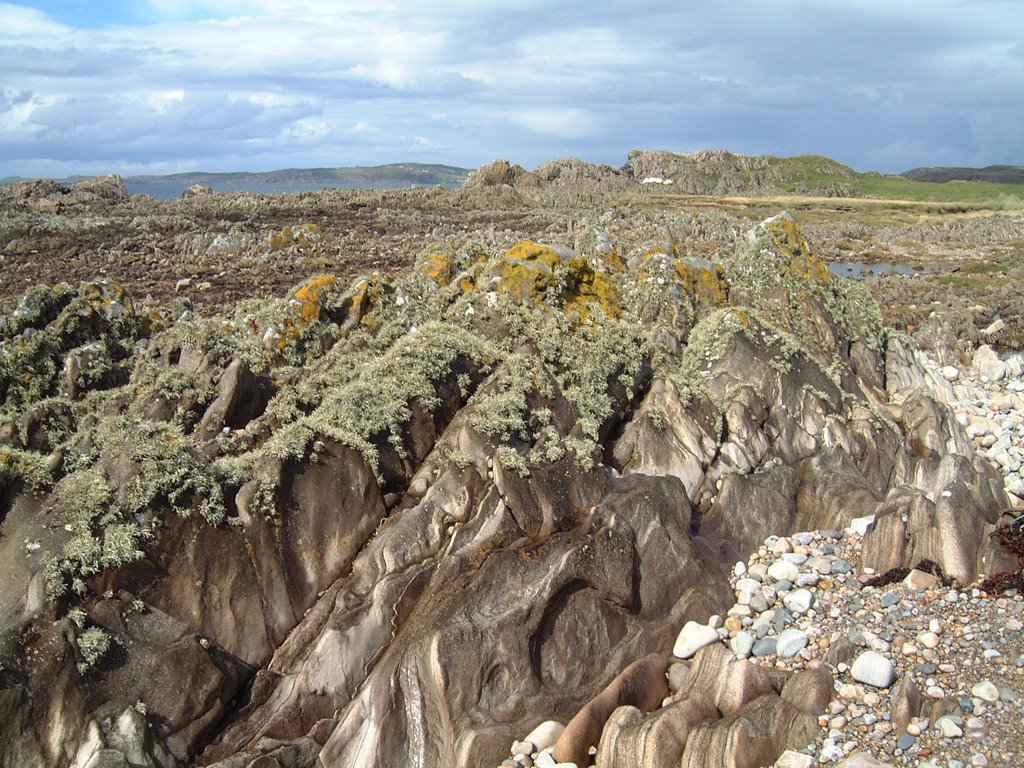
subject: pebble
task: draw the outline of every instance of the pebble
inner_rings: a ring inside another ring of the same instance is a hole
[[[690,659],[702,648],[720,639],[717,630],[713,627],[689,620],[678,634],[672,653],[677,657],[683,659]]]
[[[797,565],[783,561],[777,561],[768,568],[767,574],[769,578],[775,581],[779,581],[784,580],[792,582],[799,576],[799,569]]]
[[[962,737],[963,731],[957,721],[960,718],[955,718],[947,716],[939,718],[936,724],[944,738],[951,739]]]
[[[989,702],[995,702],[999,700],[999,689],[990,680],[985,680],[974,685],[971,689],[971,695],[984,701]]]
[[[730,648],[737,658],[743,659],[749,657],[755,644],[755,641],[752,635],[745,631],[739,631],[730,641]]]
[[[895,681],[897,676],[895,668],[891,661],[875,651],[867,651],[860,654],[854,662],[851,668],[851,676],[859,682],[881,688],[888,688]]]
[[[795,656],[807,646],[809,639],[806,633],[797,629],[788,629],[779,635],[776,646],[776,652],[780,658],[791,658]]]
[[[783,603],[788,610],[797,615],[805,613],[810,609],[814,602],[813,594],[807,588],[799,588],[787,593],[783,599]]]
[[[533,729],[523,740],[532,744],[535,751],[543,751],[549,747],[553,747],[564,730],[566,726],[559,721],[550,720],[543,722]]]

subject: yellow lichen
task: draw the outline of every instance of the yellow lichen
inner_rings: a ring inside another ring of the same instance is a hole
[[[453,266],[451,253],[443,252],[428,255],[421,263],[418,268],[422,274],[441,288],[448,286],[453,281]]]
[[[688,295],[692,296],[700,303],[709,307],[716,307],[725,304],[728,299],[728,285],[725,279],[725,274],[721,267],[699,259],[676,259],[674,263],[675,278],[681,284]]]
[[[578,257],[570,260],[569,265],[571,284],[566,296],[565,310],[577,312],[582,320],[587,320],[592,309],[596,306],[608,317],[617,318],[621,315],[621,296],[617,285],[608,273],[594,269],[585,259]]]
[[[284,319],[284,329],[278,340],[278,347],[283,349],[293,343],[305,329],[317,322],[321,316],[324,301],[329,294],[337,292],[337,278],[332,275],[320,275],[308,279],[293,290],[289,300],[290,316]]]
[[[589,260],[570,251],[559,251],[552,247],[522,240],[508,251],[501,260],[498,269],[499,278],[498,290],[509,294],[521,302],[540,305],[545,304],[577,315],[584,321],[589,319],[591,311],[598,309],[608,317],[617,318],[621,312],[621,296],[617,285],[609,272],[599,264],[597,268]]]
[[[500,283],[498,289],[510,294],[520,301],[540,302],[549,288],[556,284],[555,268],[561,265],[562,256],[552,248],[528,240],[517,243],[504,256],[499,266]]]

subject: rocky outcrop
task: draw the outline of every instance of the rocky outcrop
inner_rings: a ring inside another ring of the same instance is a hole
[[[43,212],[56,212],[65,208],[102,204],[107,205],[127,202],[128,198],[127,190],[123,178],[116,174],[80,180],[69,185],[50,179],[18,181],[9,186],[0,187],[0,200],[31,210]]]
[[[630,153],[624,169],[637,181],[658,180],[662,184],[670,182],[673,193],[722,196],[735,195],[799,194],[833,197],[851,196],[853,192],[852,179],[857,175],[852,169],[828,158],[810,156],[784,159],[768,156],[752,156],[736,154],[721,150],[703,150],[692,153],[678,153],[635,150]]]
[[[884,330],[878,308],[862,288],[831,276],[792,218],[783,214],[759,224],[735,251],[715,263],[660,246],[621,251],[613,243],[585,252],[528,240],[495,252],[430,252],[406,276],[345,282],[329,274],[309,278],[281,299],[241,304],[230,317],[171,316],[139,307],[110,283],[35,289],[3,330],[5,416],[0,453],[5,554],[15,566],[6,589],[3,711],[16,712],[0,731],[0,751],[17,764],[85,766],[120,760],[140,765],[494,765],[515,738],[547,719],[569,722],[555,752],[582,761],[592,746],[608,764],[704,765],[707,754],[758,764],[801,742],[825,696],[820,674],[774,675],[705,647],[670,692],[675,703],[650,716],[673,638],[688,621],[703,622],[732,603],[728,571],[770,535],[846,524],[868,513],[878,520],[865,542],[865,562],[903,564],[925,554],[958,579],[996,566],[986,534],[1006,499],[946,406],[909,387],[923,379],[906,342]],[[76,353],[78,374],[57,371]]]

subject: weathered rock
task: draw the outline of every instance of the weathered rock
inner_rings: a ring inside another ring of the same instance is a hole
[[[625,259],[605,239],[581,253],[525,242],[491,256],[455,255],[421,263],[412,278],[362,280],[348,292],[333,275],[311,277],[280,300],[226,322],[186,316],[165,328],[108,284],[35,292],[3,327],[5,340],[47,339],[53,347],[10,346],[41,372],[33,379],[5,373],[0,553],[17,575],[3,598],[4,660],[17,684],[0,692],[1,748],[25,765],[106,762],[166,766],[197,759],[223,765],[494,765],[543,717],[570,723],[557,755],[586,764],[590,745],[608,765],[768,764],[785,749],[806,744],[832,691],[819,673],[784,674],[736,657],[706,620],[732,603],[727,573],[770,535],[846,525],[874,515],[863,558],[875,568],[932,559],[961,581],[997,564],[987,535],[1005,498],[1000,477],[971,459],[974,447],[945,404],[911,389],[930,382],[910,348],[883,333],[877,308],[862,290],[834,279],[790,216],[768,220],[720,264],[681,255],[678,242]],[[629,665],[651,653],[664,653],[688,621],[709,641],[673,679],[671,705],[645,714],[667,694],[663,669],[645,676]],[[80,601],[94,625],[119,638],[79,684],[80,648],[69,620],[51,621]],[[47,605],[42,568],[25,541],[68,556],[64,603]],[[71,487],[92,517],[46,528],[29,519]],[[776,609],[810,611],[808,574],[792,562],[768,575],[794,582]],[[240,253],[244,236],[197,239],[195,254]],[[268,237],[299,259],[304,228],[280,229]],[[761,641],[788,658],[807,640],[785,632]],[[548,195],[562,178],[595,170],[569,163],[543,171]],[[499,184],[463,196],[478,206],[514,191]],[[764,625],[729,644],[743,658]],[[748,587],[746,611],[768,609],[768,600]],[[828,655],[848,660],[854,652],[839,639]],[[638,310],[629,304],[646,291],[658,300]],[[179,678],[197,693],[191,699],[166,682]],[[186,201],[199,208],[220,203],[207,194]],[[47,361],[73,361],[63,379]],[[28,487],[45,491],[29,505]]]
[[[572,718],[558,739],[553,755],[559,762],[572,762],[578,765],[586,765],[589,759],[589,748],[597,746],[608,718],[618,707],[629,706],[643,712],[648,712],[658,707],[669,692],[664,678],[670,662],[670,656],[654,654],[643,658],[629,666],[618,676],[594,699],[589,702]]]
[[[244,427],[254,418],[262,413],[271,394],[269,384],[259,380],[242,359],[235,359],[227,366],[217,385],[217,396],[207,408],[196,429],[198,435],[204,439],[211,439],[223,429],[239,429]]]

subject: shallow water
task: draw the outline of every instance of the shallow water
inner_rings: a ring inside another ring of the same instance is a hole
[[[876,264],[869,264],[861,262],[836,262],[828,265],[829,270],[836,275],[862,280],[873,276],[877,276],[887,272],[894,272],[901,275],[908,276],[933,272],[933,268],[927,267],[911,267],[906,265],[886,263]]]
[[[233,192],[246,191],[255,194],[265,194],[269,195],[318,191],[326,189],[398,189],[408,188],[410,184],[384,183],[377,184],[357,183],[336,183],[332,184],[300,182],[260,182],[248,181],[210,181],[203,183],[217,192]],[[140,181],[126,177],[125,184],[128,194],[142,193],[150,195],[158,200],[168,200],[180,198],[182,194],[193,182],[184,182],[175,180],[163,181]]]

